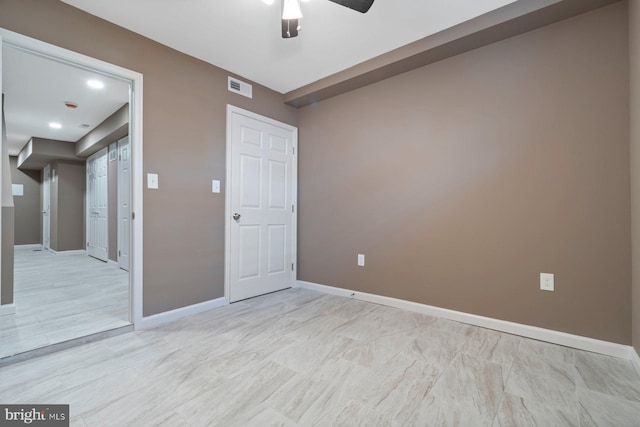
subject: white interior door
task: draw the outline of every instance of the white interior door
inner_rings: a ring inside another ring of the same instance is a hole
[[[50,207],[51,185],[51,169],[50,165],[46,165],[43,170],[43,208],[42,212],[43,234],[43,245],[44,249],[50,249]]]
[[[87,161],[87,250],[89,255],[106,262],[108,257],[108,150],[106,147],[97,153],[91,156]]]
[[[118,149],[119,153],[118,160],[118,251],[118,261],[120,268],[129,271],[130,225],[131,212],[130,203],[130,160],[129,137],[127,136],[118,142]]]
[[[295,235],[294,222],[295,147],[298,130],[290,126],[237,109],[233,109],[229,111],[230,141],[229,202],[230,214],[228,231],[229,235],[229,300],[232,302],[291,287],[293,279]]]

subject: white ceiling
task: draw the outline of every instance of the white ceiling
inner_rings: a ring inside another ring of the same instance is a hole
[[[367,14],[361,14],[326,0],[309,0],[302,3],[302,30],[297,38],[282,40],[280,32],[280,0],[275,0],[271,6],[260,0],[61,0],[67,3],[166,45],[280,92],[285,93],[397,48],[516,1],[512,0],[376,0]]]
[[[9,155],[17,155],[31,137],[36,137],[73,142],[84,136],[121,107],[129,101],[129,83],[101,75],[6,46],[2,48],[2,88],[5,95],[5,114]],[[91,79],[103,81],[106,86],[100,90],[90,89],[85,82]],[[78,108],[74,110],[64,106],[65,101],[71,101],[78,104]],[[49,122],[59,122],[62,126],[61,130],[49,128]],[[80,128],[81,124],[89,124],[90,128]]]

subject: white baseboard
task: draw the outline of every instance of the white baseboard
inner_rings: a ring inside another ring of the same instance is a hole
[[[16,249],[27,250],[42,250],[43,248],[44,247],[40,244],[27,244],[23,245],[14,245],[15,250]]]
[[[108,259],[107,262],[107,264],[112,265],[116,267],[120,267],[119,266],[118,262],[114,261],[110,259]]]
[[[12,315],[16,313],[16,307],[15,303],[11,304],[6,304],[0,305],[0,316]]]
[[[135,324],[135,329],[140,330],[149,329],[187,316],[196,314],[223,306],[228,305],[228,301],[225,297],[220,298],[192,305],[145,317]]]
[[[53,253],[60,256],[80,255],[82,255],[86,254],[86,250],[76,250],[60,251],[56,251],[50,248],[48,250]]]
[[[633,346],[632,348],[631,346],[631,359],[632,363],[634,366],[639,376],[640,374],[640,357],[638,353]]]
[[[631,360],[631,353],[637,355],[631,346],[624,345],[542,328],[457,311],[398,299],[323,285],[302,281],[297,281],[294,286],[346,297],[407,310],[494,330],[578,349]]]

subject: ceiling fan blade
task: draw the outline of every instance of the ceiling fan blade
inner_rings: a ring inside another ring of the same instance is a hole
[[[375,0],[328,0],[333,2],[349,8],[355,10],[359,12],[364,13],[368,12],[374,1]]]
[[[289,20],[285,19],[282,19],[282,38],[286,39],[289,38],[297,37],[299,32],[298,30],[299,24],[299,19],[293,19]]]

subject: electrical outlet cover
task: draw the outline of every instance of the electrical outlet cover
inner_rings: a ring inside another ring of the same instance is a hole
[[[549,291],[553,291],[555,290],[554,283],[554,274],[546,273],[540,273],[540,289],[542,290]]]

